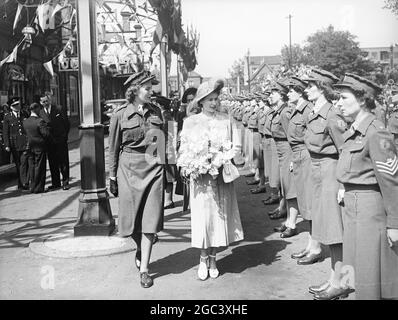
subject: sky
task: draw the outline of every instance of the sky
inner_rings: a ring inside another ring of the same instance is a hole
[[[193,25],[200,34],[198,58],[198,65],[195,70],[204,77],[228,77],[228,72],[234,61],[245,56],[250,49],[250,56],[265,55],[279,55],[283,45],[289,43],[289,24],[288,15],[292,14],[292,43],[304,44],[307,37],[319,30],[325,29],[328,25],[332,24],[336,30],[346,30],[357,36],[357,40],[361,47],[389,46],[394,43],[398,43],[398,18],[389,9],[383,9],[384,0],[241,0],[182,0],[182,21],[184,26]]]

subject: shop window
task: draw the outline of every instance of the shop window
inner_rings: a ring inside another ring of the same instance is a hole
[[[70,115],[77,115],[78,113],[78,85],[77,78],[74,76],[70,75],[69,78],[70,91],[67,97],[68,103],[68,110],[70,111]]]

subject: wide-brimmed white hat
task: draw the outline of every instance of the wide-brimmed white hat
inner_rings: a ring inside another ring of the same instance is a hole
[[[201,84],[198,88],[196,96],[192,102],[193,106],[197,105],[205,98],[214,92],[218,92],[219,93],[224,86],[224,80],[222,79],[212,79],[208,81]]]

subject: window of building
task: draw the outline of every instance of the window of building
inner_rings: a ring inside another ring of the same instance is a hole
[[[390,57],[390,53],[387,51],[381,51],[380,54],[380,59],[383,61],[388,60]]]
[[[58,75],[54,73],[54,77],[50,80],[50,90],[52,93],[52,103],[56,105],[60,105],[59,86],[59,82]]]
[[[70,75],[69,78],[69,82],[70,88],[68,96],[67,94],[67,99],[68,109],[70,113],[70,115],[77,115],[78,113],[78,85],[77,78],[74,76]]]

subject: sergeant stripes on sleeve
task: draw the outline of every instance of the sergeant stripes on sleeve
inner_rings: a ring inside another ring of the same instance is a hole
[[[379,172],[388,174],[393,176],[394,175],[397,173],[398,169],[398,160],[396,155],[394,158],[395,159],[389,159],[385,162],[379,161],[375,161],[376,166]]]

